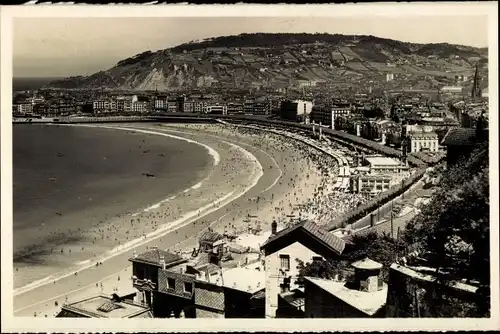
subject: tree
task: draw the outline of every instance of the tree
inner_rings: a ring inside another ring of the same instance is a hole
[[[489,174],[487,142],[480,147],[467,159],[462,161],[445,173],[439,185],[441,189],[436,194],[434,199],[427,205],[423,207],[421,212],[408,225],[404,237],[407,242],[419,244],[428,251],[430,264],[449,273],[441,279],[457,279],[462,278],[479,281],[481,285],[489,286],[490,269],[489,222]]]
[[[297,259],[299,272],[297,283],[303,283],[303,277],[307,276],[328,279],[332,279],[336,274],[340,277],[349,278],[353,275],[353,271],[351,264],[356,261],[361,260],[367,257],[384,265],[382,272],[382,279],[387,281],[388,277],[388,270],[391,264],[396,260],[398,249],[402,249],[406,246],[403,240],[397,241],[388,236],[382,235],[373,232],[366,235],[360,236],[354,236],[352,240],[354,245],[337,259],[327,260],[317,260],[307,263],[305,263]]]

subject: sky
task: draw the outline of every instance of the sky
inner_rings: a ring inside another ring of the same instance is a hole
[[[282,32],[311,33],[330,33],[368,35],[418,43],[448,43],[484,47],[488,45],[488,29],[486,16],[453,16],[377,17],[372,15],[363,17],[185,17],[119,18],[13,18],[13,77],[63,77],[77,75],[87,75],[113,67],[118,61],[148,50],[154,51],[171,47],[194,40],[206,38],[244,33],[278,33]]]

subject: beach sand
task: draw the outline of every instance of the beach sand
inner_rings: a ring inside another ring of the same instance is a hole
[[[116,288],[130,290],[132,286],[129,261],[134,249],[139,253],[155,246],[171,250],[188,250],[197,246],[197,235],[209,227],[219,232],[230,231],[242,233],[250,227],[261,226],[263,230],[268,230],[274,218],[283,226],[291,219],[287,215],[310,217],[312,212],[300,207],[322,192],[334,176],[325,174],[325,165],[330,171],[335,169],[335,161],[329,157],[327,162],[318,151],[290,139],[256,130],[238,129],[234,126],[208,125],[141,125],[126,126],[147,131],[157,131],[202,142],[218,152],[220,161],[208,178],[200,185],[138,215],[125,214],[117,217],[87,233],[88,241],[72,246],[76,251],[54,254],[54,258],[73,256],[77,265],[67,270],[67,276],[58,280],[50,279],[48,283],[18,294],[14,298],[15,316],[45,316],[52,317],[62,304],[100,293],[112,293]],[[123,245],[137,237],[143,245]],[[97,254],[87,263],[78,263],[89,259],[88,252]],[[113,254],[105,249],[121,246],[123,250],[115,249]],[[199,216],[197,211],[201,206],[206,208]],[[248,223],[248,215],[256,216]],[[187,218],[183,223],[178,219],[183,216]],[[259,162],[253,161],[251,155],[255,156]],[[219,200],[218,205],[209,204]]]

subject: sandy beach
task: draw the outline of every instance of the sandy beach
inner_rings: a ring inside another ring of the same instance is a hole
[[[115,127],[157,132],[201,142],[216,151],[220,159],[213,171],[205,180],[188,191],[150,207],[140,213],[129,213],[115,217],[106,225],[88,232],[90,242],[72,247],[76,249],[91,249],[96,255],[91,261],[78,263],[76,251],[72,252],[78,265],[67,270],[66,273],[18,292],[14,297],[14,310],[16,316],[51,316],[59,309],[55,305],[98,293],[111,293],[117,288],[130,290],[131,286],[128,258],[132,257],[133,251],[142,252],[154,246],[172,250],[188,250],[196,247],[198,234],[209,227],[221,232],[230,231],[241,233],[260,224],[263,230],[268,230],[271,221],[276,218],[282,226],[291,220],[287,215],[306,216],[313,214],[304,209],[303,205],[322,192],[324,184],[329,182],[335,171],[335,160],[323,157],[319,152],[295,141],[261,131],[215,125],[142,125],[121,125]],[[113,244],[114,249],[101,255],[97,250],[105,248],[103,241]],[[325,173],[325,166],[331,166],[332,173]],[[70,256],[68,252],[54,256]],[[258,218],[246,219],[249,214]],[[80,261],[85,261],[79,252]]]

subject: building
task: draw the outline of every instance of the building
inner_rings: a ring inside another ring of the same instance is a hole
[[[157,96],[154,101],[154,106],[155,110],[160,111],[166,111],[168,108],[168,97],[164,96]]]
[[[481,293],[481,289],[476,286],[464,283],[459,280],[454,280],[448,284],[436,278],[437,268],[431,268],[427,266],[429,264],[413,265],[414,266],[403,264],[407,259],[405,261],[400,261],[391,265],[389,272],[388,291],[385,317],[396,318],[434,318],[441,315],[436,314],[436,311],[440,313],[447,313],[447,305],[442,304],[438,309],[432,299],[428,297],[427,292],[439,290],[445,297],[446,303],[458,305],[464,303],[464,310],[473,306],[475,310],[478,304],[486,304],[477,302],[481,299],[485,300],[490,298],[485,294]],[[452,317],[455,315],[447,315]]]
[[[447,94],[461,94],[463,90],[463,87],[459,86],[445,86],[441,88],[441,92]]]
[[[292,121],[304,121],[311,113],[313,106],[312,102],[304,101],[296,100],[298,101],[281,101],[280,116],[284,119]]]
[[[160,269],[164,270],[188,261],[176,254],[157,249],[152,250],[139,255],[135,254],[133,258],[129,259],[133,265],[133,274],[132,279],[134,288],[138,290],[137,298],[138,302],[152,308],[154,317],[159,317],[164,315],[158,307],[154,307],[158,304],[159,293],[158,289],[159,285],[158,281],[159,277],[158,274]]]
[[[212,271],[200,268],[196,276],[195,287],[194,306],[196,310],[196,318],[264,318],[264,313],[265,279],[266,277],[264,269],[260,260],[255,263],[240,267],[224,270],[215,266]]]
[[[325,279],[309,277],[305,277],[305,318],[379,318],[385,316],[385,308],[388,289],[380,277],[380,272],[383,265],[368,258],[352,263],[354,270],[354,277],[347,280],[337,278],[333,279]]]
[[[351,111],[351,106],[346,104],[347,105],[334,105],[330,107],[328,106],[317,106],[319,107],[314,106],[311,113],[311,117],[316,123],[320,123],[330,128],[335,129],[335,122],[338,117],[344,116],[348,116]]]
[[[319,258],[332,259],[336,259],[341,255],[345,247],[344,241],[334,235],[329,233],[311,221],[304,221],[278,232],[276,222],[272,222],[272,234],[260,248],[264,252],[265,258],[265,274],[266,278],[265,287],[266,294],[265,303],[265,310],[266,318],[277,318],[278,302],[279,298],[300,287],[297,281],[299,274],[296,261],[297,260],[307,263]]]
[[[221,105],[217,104],[215,105],[208,105],[206,108],[208,114],[212,114],[227,115],[227,106],[225,105]]]
[[[172,98],[168,98],[166,102],[166,111],[169,113],[175,113],[180,111],[179,107],[179,103],[177,99]]]
[[[61,311],[56,316],[56,318],[152,318],[153,316],[149,308],[149,307],[135,303],[126,296],[121,297],[114,293],[113,296],[100,295],[91,297],[83,300],[68,304],[63,305]]]
[[[488,87],[487,87],[483,89],[481,93],[481,97],[483,98],[487,98],[485,99],[489,98],[489,94]]]
[[[221,318],[264,318],[264,305],[265,274],[262,260],[259,256],[250,261],[247,255],[240,255],[238,261],[222,260],[221,253],[227,252],[220,234],[212,231],[207,231],[200,237],[199,248],[194,250],[189,260],[174,254],[156,249],[139,255],[135,254],[130,260],[133,264],[133,285],[138,291],[137,299],[140,304],[150,307],[155,318],[198,318],[202,317]]]
[[[435,152],[439,152],[439,146],[438,135],[436,132],[416,131],[410,131],[408,134],[408,152],[413,153],[422,151]]]
[[[230,114],[234,114],[243,113],[244,110],[243,105],[242,103],[236,103],[230,102],[232,103],[228,103],[227,109],[227,113]]]
[[[408,169],[408,167],[403,164],[399,161],[393,158],[380,156],[368,156],[363,159],[368,163],[369,169],[370,174],[374,174],[383,173],[381,174],[390,173],[399,173]]]
[[[110,100],[95,100],[97,101],[93,101],[93,112],[96,113],[113,113],[117,112],[117,105],[116,101]]]
[[[205,252],[210,252],[214,251],[217,247],[218,245],[222,245],[224,240],[224,236],[218,233],[213,231],[209,229],[203,233],[199,238],[199,247],[200,251]]]
[[[140,113],[144,113],[148,112],[148,102],[146,101],[134,101],[136,102],[132,102],[132,112],[135,114]]]
[[[13,107],[13,114],[22,115],[31,115],[33,112],[33,105],[29,103],[22,103],[20,104],[14,104]]]
[[[376,175],[368,174],[353,174],[349,180],[350,192],[355,193],[379,193],[388,190],[393,184],[391,175],[383,174],[374,174]]]
[[[447,132],[442,141],[442,145],[446,146],[447,154],[447,166],[453,166],[462,158],[466,158],[483,142],[488,140],[489,130],[482,115],[478,120],[476,128],[459,128],[451,129]]]
[[[389,82],[394,80],[394,73],[387,73],[386,76],[386,82]]]
[[[243,111],[245,114],[256,115],[268,115],[270,112],[270,104],[268,100],[264,97],[257,97],[259,98],[252,99],[248,99],[244,102],[243,107]]]

